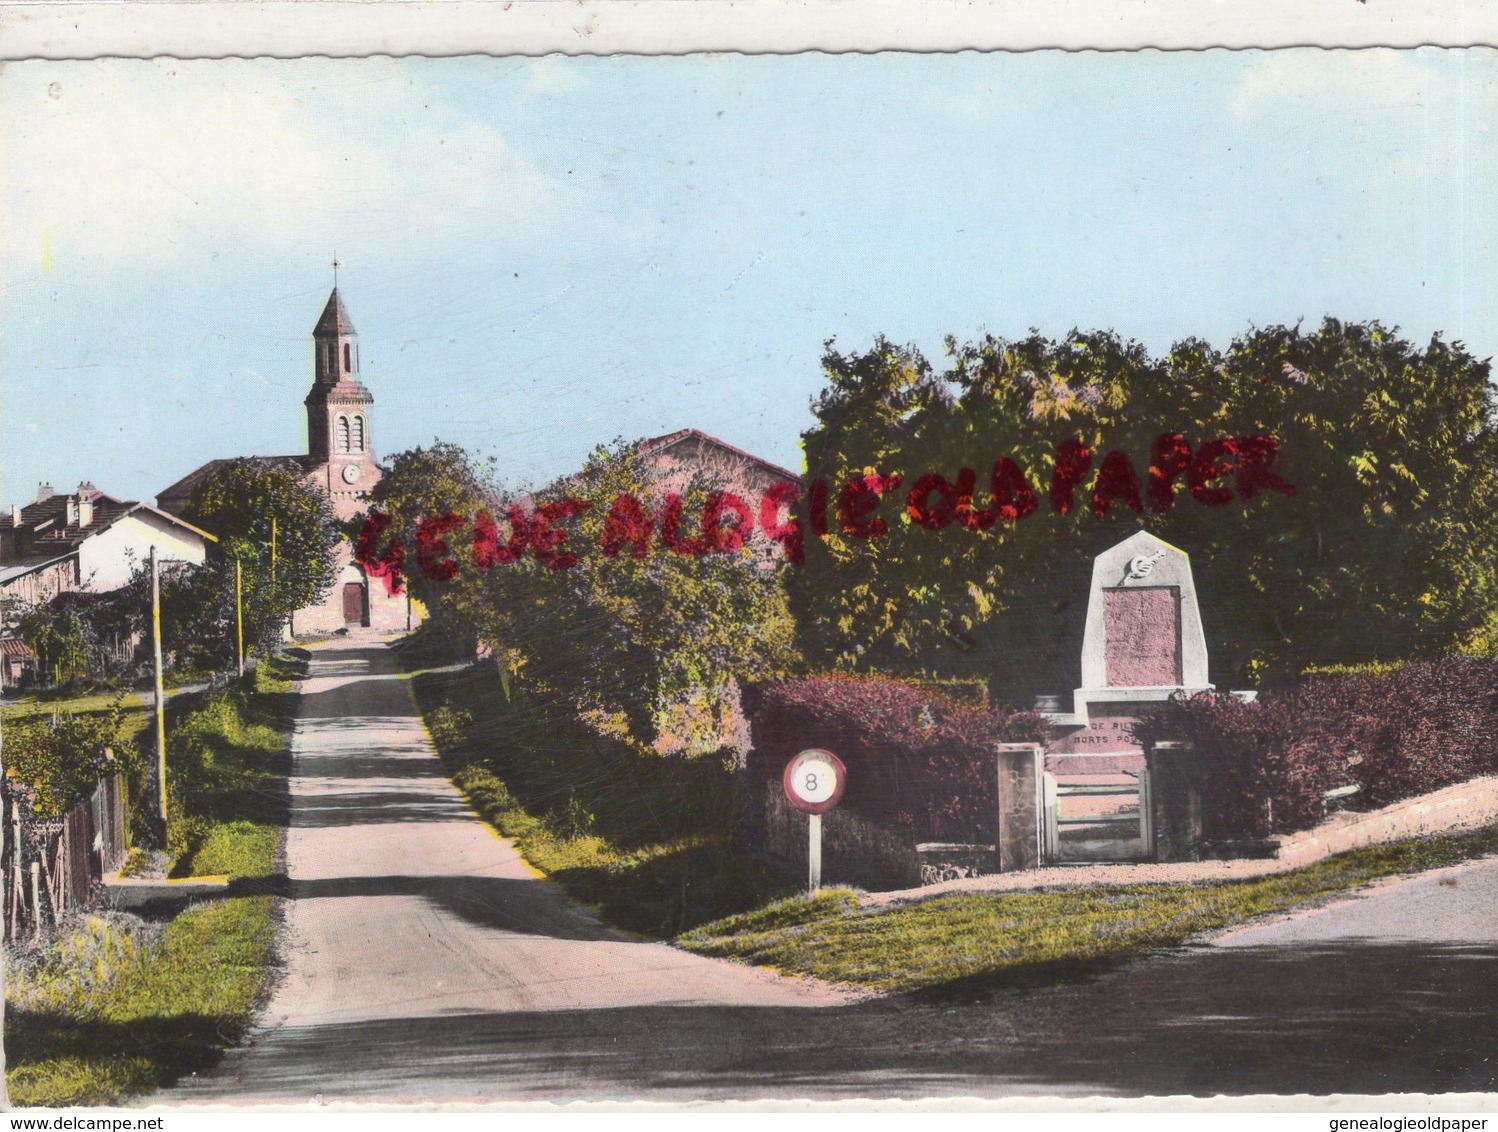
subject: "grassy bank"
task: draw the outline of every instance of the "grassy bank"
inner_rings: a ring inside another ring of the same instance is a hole
[[[109,915],[75,918],[43,945],[7,955],[6,1076],[12,1103],[19,1105],[101,1104],[153,1090],[210,1063],[244,1031],[263,985],[272,927],[270,897],[245,895],[190,908],[161,928],[128,916]],[[260,665],[246,682],[191,707],[169,729],[169,784],[172,804],[169,843],[175,847],[174,875],[228,874],[232,878],[269,876],[274,870],[278,827],[283,823],[292,684],[301,665],[295,658],[277,658]]]
[[[1206,885],[1162,884],[943,897],[878,909],[860,910],[856,894],[843,889],[784,901],[700,927],[681,936],[680,944],[698,953],[768,965],[780,970],[890,992],[978,993],[1007,986],[1034,985],[1077,977],[1208,932],[1224,929],[1262,915],[1294,908],[1384,877],[1444,866],[1498,851],[1498,826],[1475,833],[1405,842],[1351,852],[1290,872],[1248,880]]]
[[[610,923],[644,934],[666,939],[702,923],[756,906],[790,891],[785,882],[759,868],[744,851],[742,790],[730,771],[712,758],[681,760],[634,752],[517,688],[507,697],[493,668],[417,673],[412,682],[420,708],[447,769],[478,813],[504,835],[515,840],[524,857],[576,898],[592,906]]]
[[[291,723],[292,688],[303,667],[298,656],[279,656],[257,666],[243,688],[232,688],[188,712],[168,730],[169,796],[168,854],[173,858],[173,877],[223,875],[238,878],[269,876],[273,870],[277,830],[287,823],[287,802],[284,785],[289,769],[288,737]]]

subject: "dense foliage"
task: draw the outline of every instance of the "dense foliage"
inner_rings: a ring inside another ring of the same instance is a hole
[[[325,495],[290,472],[268,468],[251,459],[234,461],[216,470],[195,490],[183,517],[215,535],[219,542],[209,563],[178,578],[165,599],[164,641],[188,641],[222,666],[235,647],[235,567],[239,566],[245,647],[247,651],[270,651],[294,610],[319,603],[332,587],[337,571],[337,550],[342,537]]]
[[[90,652],[86,625],[74,611],[49,603],[30,608],[21,618],[19,624],[20,635],[37,656],[37,681],[46,684],[61,684],[88,676],[90,672]]]
[[[127,600],[118,594],[65,591],[44,604],[30,608],[19,620],[20,635],[37,655],[37,681],[42,684],[59,685],[85,680],[110,680],[130,674],[137,667],[134,635],[140,628]]]
[[[806,541],[806,566],[794,576],[792,596],[809,659],[849,669],[994,674],[996,691],[1009,699],[1073,688],[1092,557],[1142,526],[1191,554],[1217,684],[1232,687],[1322,664],[1432,657],[1486,646],[1498,621],[1493,513],[1498,502],[1498,435],[1487,365],[1438,337],[1419,349],[1380,326],[1325,321],[1315,332],[1279,326],[1250,332],[1222,351],[1192,339],[1160,359],[1108,332],[948,345],[951,367],[939,375],[918,351],[881,340],[863,354],[826,353],[827,386],[815,406],[816,424],[804,435],[809,477],[827,484],[825,501],[813,499],[813,527],[822,510],[829,533]]]
[[[1357,805],[1380,806],[1498,770],[1491,739],[1498,731],[1498,661],[1459,657],[1442,661],[1414,663],[1391,670],[1318,675],[1285,687],[1269,689],[1250,704],[1231,696],[1205,694],[1163,705],[1135,729],[1143,738],[1189,740],[1197,753],[1207,837],[1248,837],[1310,828],[1325,816],[1324,792],[1339,787],[1358,785]]]
[[[736,679],[772,678],[794,662],[793,627],[780,573],[755,559],[749,546],[727,546],[715,553],[680,553],[666,545],[636,555],[615,500],[627,496],[641,505],[632,517],[640,529],[666,522],[666,515],[698,516],[714,484],[694,481],[673,505],[643,470],[631,446],[596,450],[581,473],[534,496],[502,498],[485,486],[483,474],[461,449],[441,443],[398,455],[373,494],[373,504],[390,523],[367,543],[362,555],[401,564],[415,595],[447,625],[492,649],[507,681],[518,678],[558,698],[603,730],[657,750],[709,751],[730,741],[735,719]]]
[[[59,714],[55,722],[49,717],[13,718],[4,723],[4,755],[6,771],[13,775],[34,816],[44,820],[60,816],[72,803],[88,794],[112,768],[110,761],[121,732],[122,716],[117,706],[113,711],[90,715]],[[118,766],[122,768],[130,751],[120,746]]]
[[[1040,742],[1045,722],[1035,713],[1018,713],[1002,707],[969,708],[905,682],[877,677],[824,676],[774,682],[750,690],[745,699],[754,740],[749,769],[761,776],[778,777],[786,763],[800,750],[816,746],[833,751],[847,767],[847,789],[840,805],[882,824],[903,827],[915,842],[934,840],[968,843],[993,843],[996,839],[997,801],[992,746],[1001,742]]]

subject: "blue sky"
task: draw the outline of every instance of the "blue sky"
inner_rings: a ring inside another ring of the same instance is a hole
[[[1110,327],[1159,351],[1186,335],[1224,344],[1254,323],[1378,318],[1419,340],[1438,330],[1485,358],[1498,351],[1498,211],[1493,208],[1498,55],[1491,51],[1302,51],[1274,52],[523,59],[20,63],[0,72],[0,471],[0,502],[26,502],[44,478],[61,490],[86,477],[116,495],[145,499],[210,457],[306,451],[302,400],[311,377],[310,331],[328,294],[334,250],[375,406],[372,440],[381,456],[440,437],[495,456],[508,483],[538,483],[575,468],[594,444],[695,426],[795,468],[826,338],[856,350],[881,333],[940,356],[942,338]]]

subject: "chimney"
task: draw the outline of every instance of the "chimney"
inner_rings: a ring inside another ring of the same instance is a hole
[[[81,492],[77,499],[78,526],[87,527],[92,523],[94,515],[94,506],[92,497]]]
[[[14,527],[19,528],[22,521],[22,508],[18,505],[11,505],[11,513],[12,523]]]
[[[40,503],[47,501],[56,494],[49,483],[44,482],[39,483],[35,502]]]
[[[79,524],[79,499],[75,496],[68,496],[66,499],[66,526],[73,526]]]

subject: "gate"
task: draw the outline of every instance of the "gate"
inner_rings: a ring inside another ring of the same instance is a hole
[[[1133,752],[1114,754],[1047,754],[1042,783],[1041,849],[1044,863],[1152,860],[1154,852],[1149,777],[1141,756]]]

